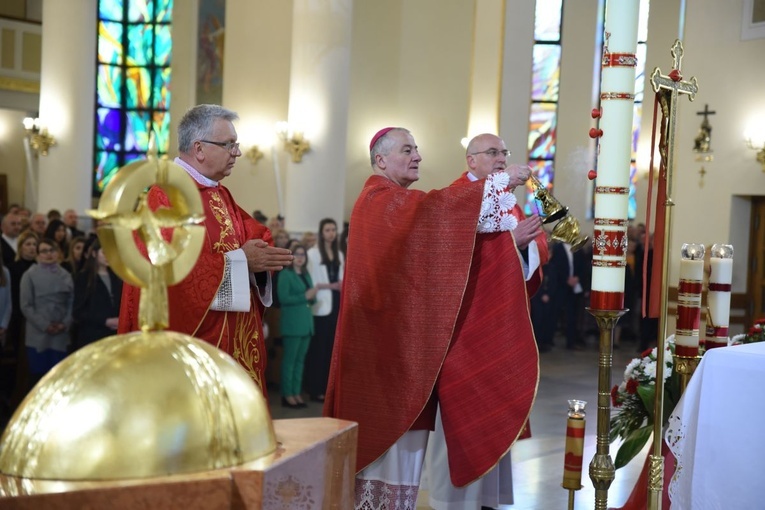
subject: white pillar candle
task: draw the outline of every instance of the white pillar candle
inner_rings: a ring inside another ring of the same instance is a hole
[[[707,296],[708,311],[705,344],[707,349],[727,345],[728,337],[733,260],[733,249],[732,245],[716,244],[712,246],[712,252],[710,260],[710,269],[709,286]]]
[[[704,246],[699,244],[684,244],[682,248],[682,258],[680,262],[675,342],[676,346],[676,355],[691,357],[698,356],[700,312],[704,266]]]
[[[632,127],[638,22],[640,1],[636,0],[608,1],[606,9],[604,46],[602,60],[600,134],[595,197],[595,229],[593,237],[593,260],[591,308],[598,310],[624,309],[624,282],[627,242],[626,234],[628,209]]]

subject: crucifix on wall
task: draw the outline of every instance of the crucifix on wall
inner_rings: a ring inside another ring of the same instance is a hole
[[[694,140],[694,152],[704,153],[708,153],[712,152],[711,147],[711,133],[712,129],[708,119],[709,116],[717,113],[714,111],[710,111],[706,103],[703,111],[697,113],[697,115],[703,115],[704,118],[702,122],[698,133]]]

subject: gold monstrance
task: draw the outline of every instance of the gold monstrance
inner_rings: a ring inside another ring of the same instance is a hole
[[[99,228],[100,241],[113,269],[125,282],[142,287],[139,315],[142,331],[108,337],[72,354],[48,373],[24,400],[7,427],[0,441],[0,484],[0,497],[66,490],[70,482],[136,479],[197,472],[229,467],[260,458],[276,449],[274,431],[264,397],[245,371],[231,357],[207,343],[184,334],[167,330],[167,287],[186,278],[195,263],[204,240],[203,211],[198,188],[179,165],[157,158],[155,150],[146,161],[135,162],[121,169],[109,183],[93,216],[107,223]],[[146,189],[155,184],[167,194],[172,207],[153,211],[148,207]],[[147,247],[148,261],[139,251],[133,235],[138,235]],[[161,233],[173,228],[169,242]]]

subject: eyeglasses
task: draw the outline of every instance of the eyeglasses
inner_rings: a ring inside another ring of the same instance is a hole
[[[201,142],[210,144],[218,146],[226,150],[231,153],[236,152],[239,148],[240,144],[237,142],[221,142],[206,140],[198,140]]]
[[[493,148],[487,150],[478,152],[470,153],[471,155],[484,154],[488,155],[489,157],[494,158],[501,154],[505,157],[509,157],[512,153],[508,150],[500,150]]]
[[[44,255],[48,254],[52,254],[57,253],[57,250],[55,249],[50,249],[44,248],[38,250],[38,254]]]

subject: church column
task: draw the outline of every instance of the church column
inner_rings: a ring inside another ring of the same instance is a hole
[[[316,231],[321,218],[330,217],[337,221],[341,231],[344,218],[345,162],[347,137],[352,9],[353,0],[338,0],[331,2],[317,2],[309,0],[293,0],[293,14],[289,109],[288,123],[295,129],[302,131],[311,145],[311,151],[303,155],[302,162],[296,163],[289,160],[286,165],[285,207],[286,225],[290,231]]]
[[[51,148],[48,155],[39,157],[38,191],[36,209],[43,212],[55,207],[62,211],[68,208],[74,208],[81,214],[91,206],[91,198],[93,163],[93,144],[97,0],[92,0],[43,0],[41,74],[39,116],[41,123],[56,139],[57,145]]]

